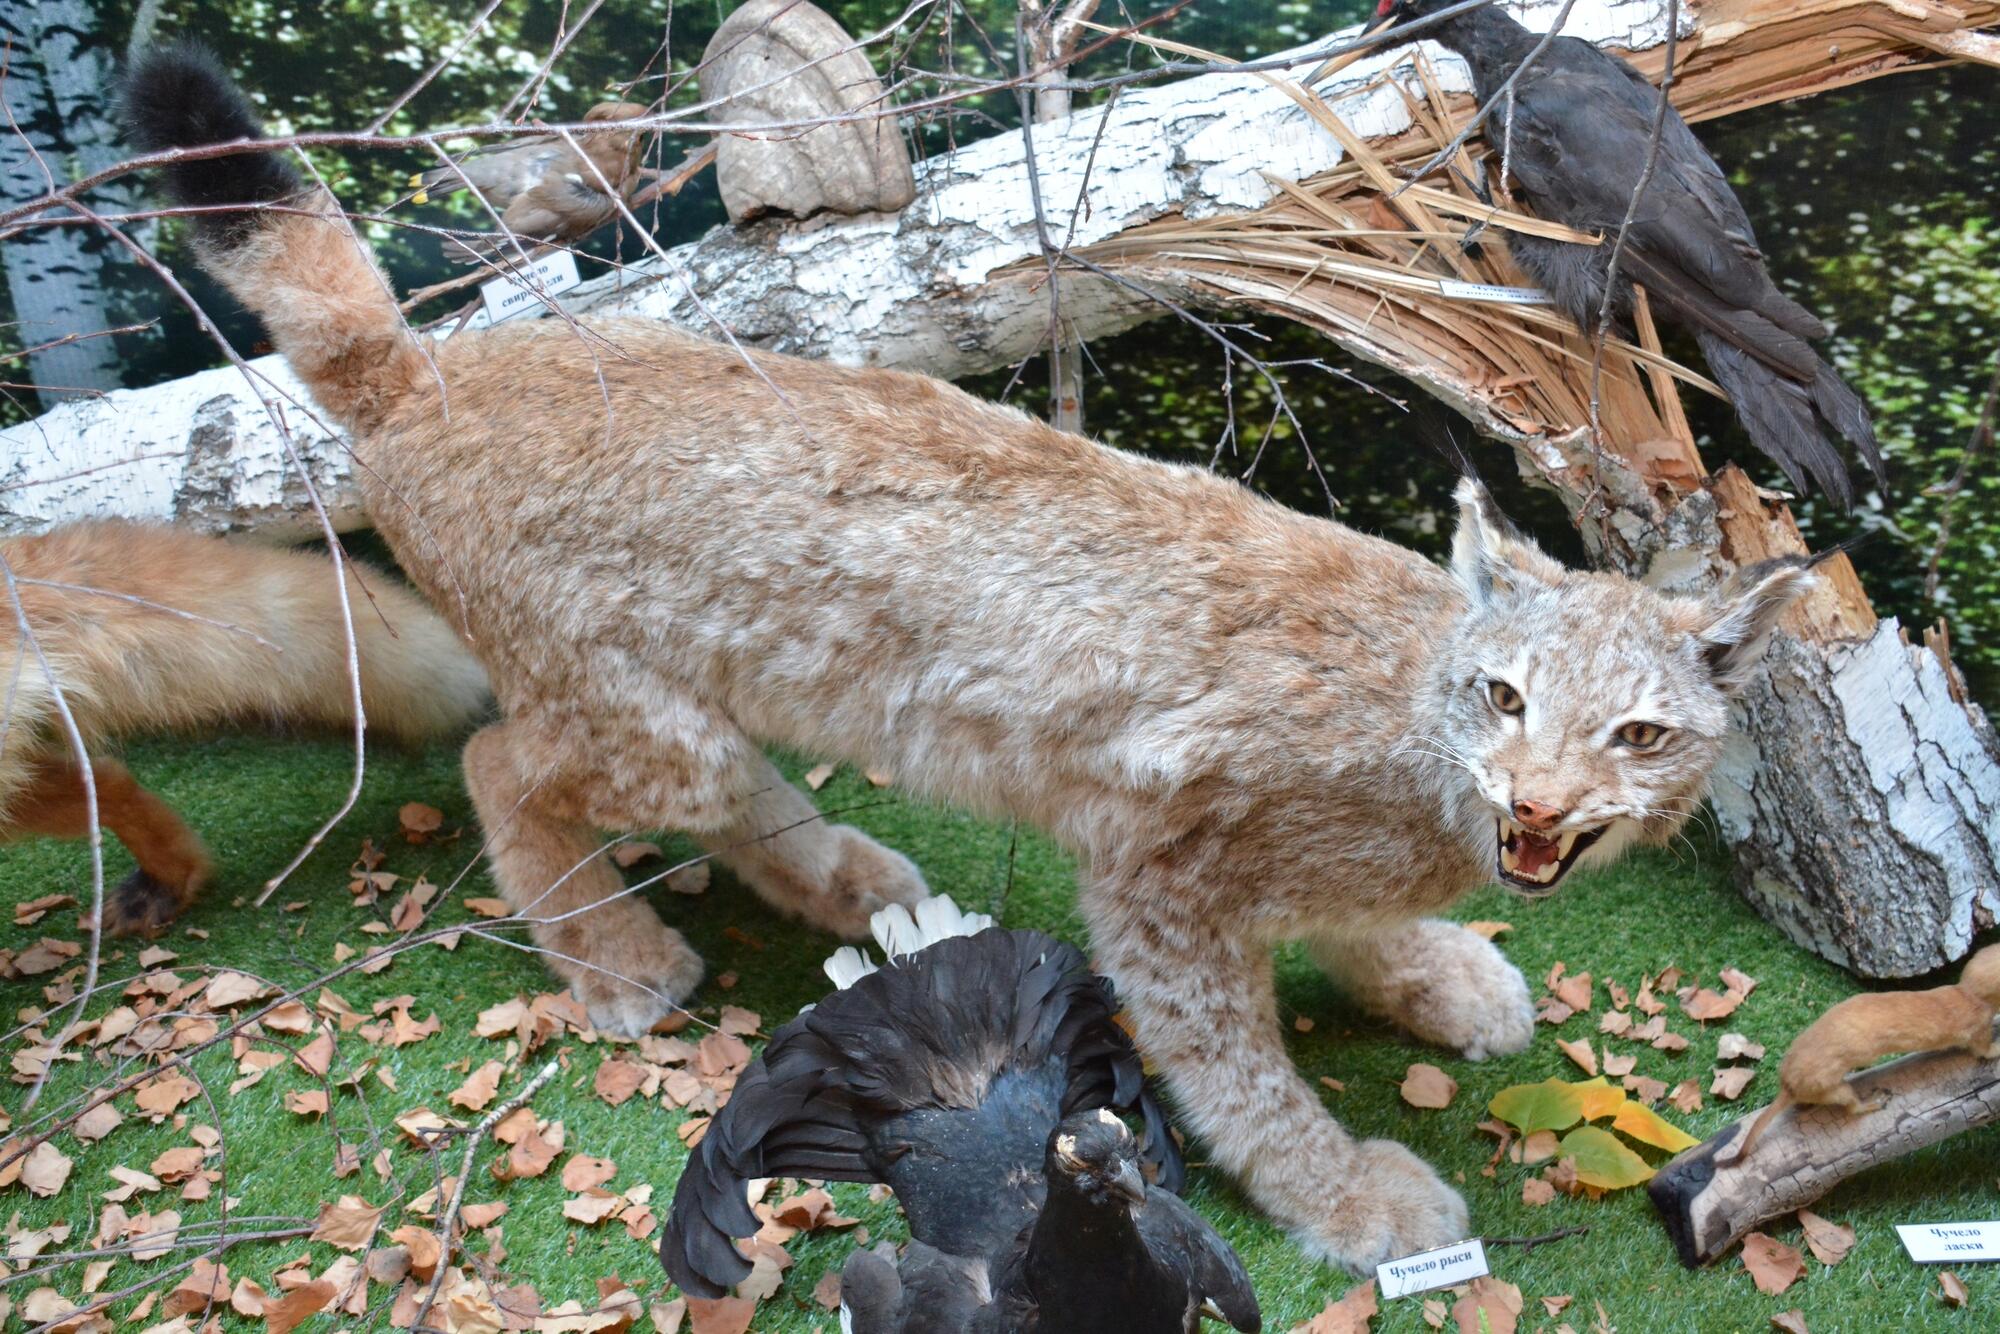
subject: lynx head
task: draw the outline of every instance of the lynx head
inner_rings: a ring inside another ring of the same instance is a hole
[[[1492,837],[1500,882],[1532,894],[1549,893],[1586,853],[1603,860],[1637,837],[1664,840],[1698,805],[1729,728],[1729,697],[1748,682],[1781,615],[1815,580],[1802,557],[1745,567],[1709,598],[1666,595],[1619,575],[1574,571],[1549,558],[1510,525],[1482,486],[1467,478],[1457,492],[1460,510],[1451,563],[1470,604],[1440,654],[1432,685],[1439,739],[1468,772],[1478,799],[1478,837]]]

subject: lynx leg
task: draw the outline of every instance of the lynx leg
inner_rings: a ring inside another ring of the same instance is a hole
[[[850,826],[833,824],[820,817],[814,804],[761,755],[751,767],[757,770],[750,793],[740,801],[730,825],[720,831],[696,833],[700,841],[765,901],[815,927],[854,940],[867,935],[869,915],[890,903],[913,903],[929,895],[924,880],[914,864]]]
[[[603,857],[597,828],[577,816],[578,794],[551,782],[540,787],[524,773],[517,730],[502,722],[482,729],[468,742],[464,754],[464,775],[487,838],[486,850],[500,891],[513,910],[534,922],[529,933],[550,966],[584,1003],[595,1026],[613,1034],[639,1036],[673,1011],[700,981],[703,964],[679,933],[666,926],[643,899],[626,893],[622,879]]]
[[[1214,1160],[1237,1177],[1255,1202],[1314,1254],[1359,1274],[1381,1261],[1462,1239],[1468,1232],[1468,1213],[1462,1199],[1407,1148],[1387,1140],[1357,1141],[1335,1122],[1292,1065],[1279,1034],[1269,950],[1193,917],[1174,915],[1174,905],[1197,897],[1191,888],[1158,884],[1099,884],[1086,904],[1098,964],[1111,976],[1147,1057],[1164,1072],[1186,1122],[1209,1143]]]
[[[96,757],[91,762],[100,825],[114,834],[138,863],[138,868],[119,885],[106,903],[104,927],[114,935],[156,935],[192,903],[213,868],[202,842],[165,801],[143,788],[119,761]],[[65,838],[83,838],[90,830],[81,770],[71,759],[43,759],[34,764],[5,824],[0,824],[0,842],[26,833]]]
[[[1311,942],[1314,957],[1334,981],[1349,990],[1368,1012],[1395,1023],[1419,1039],[1452,1049],[1473,1060],[1525,1050],[1532,1037],[1534,1017],[1528,990],[1521,973],[1490,942],[1456,923],[1424,918],[1366,933],[1329,932]]]

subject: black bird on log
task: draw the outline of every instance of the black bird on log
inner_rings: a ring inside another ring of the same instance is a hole
[[[907,1215],[912,1242],[900,1262],[880,1252],[856,1252],[843,1271],[843,1325],[854,1334],[921,1334],[925,1331],[1188,1334],[1209,1307],[1242,1331],[1261,1327],[1257,1304],[1242,1265],[1224,1239],[1176,1195],[1185,1169],[1127,1034],[1116,1024],[1112,992],[1075,948],[1039,932],[1005,930],[936,899],[878,914],[874,928],[890,959],[878,970],[850,947],[827,962],[839,989],[777,1031],[715,1118],[682,1173],[661,1244],[661,1263],[686,1294],[719,1297],[752,1270],[732,1240],[759,1230],[744,1189],[751,1179],[787,1175],[889,1184]],[[1116,1112],[1141,1116],[1145,1130],[1135,1137]]]
[[[1848,440],[1881,481],[1883,464],[1866,406],[1808,344],[1829,332],[1815,316],[1776,289],[1748,220],[1721,170],[1679,115],[1667,105],[1652,176],[1631,222],[1620,263],[1612,313],[1622,323],[1630,320],[1632,281],[1642,285],[1655,312],[1693,333],[1715,378],[1728,393],[1752,442],[1803,492],[1809,478],[1844,509],[1854,494],[1845,460],[1829,434]],[[1501,90],[1542,38],[1496,7],[1486,5],[1443,20],[1422,32],[1468,61],[1481,108],[1500,98],[1485,122],[1486,141],[1502,154],[1519,197],[1537,216],[1603,237],[1602,245],[1587,246],[1509,232],[1506,243],[1518,264],[1587,335],[1596,331],[1613,244],[1645,168],[1662,96],[1635,68],[1585,40],[1558,35],[1504,94]],[[1381,0],[1370,33],[1434,14],[1458,0]]]

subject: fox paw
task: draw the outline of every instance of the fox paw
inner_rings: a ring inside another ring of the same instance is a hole
[[[140,869],[136,869],[115,887],[107,899],[103,913],[103,929],[113,936],[157,937],[169,927],[186,905],[190,895]]]

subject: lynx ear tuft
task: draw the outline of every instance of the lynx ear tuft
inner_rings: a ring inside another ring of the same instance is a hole
[[[1751,680],[1780,619],[1795,601],[1811,590],[1817,579],[1807,557],[1780,557],[1739,568],[1716,594],[1707,623],[1695,632],[1716,683],[1727,692],[1739,690]]]
[[[1565,567],[1550,558],[1513,526],[1478,479],[1467,476],[1460,479],[1455,494],[1459,507],[1459,519],[1452,547],[1452,571],[1475,604],[1484,604],[1507,595],[1528,580],[1551,586],[1563,580]]]

